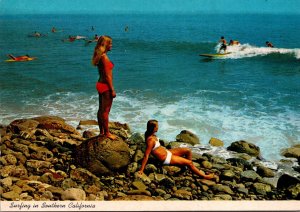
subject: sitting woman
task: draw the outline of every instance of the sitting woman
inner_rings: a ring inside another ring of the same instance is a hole
[[[168,150],[165,147],[161,146],[159,140],[155,134],[158,130],[158,121],[154,120],[149,120],[147,124],[147,130],[145,133],[145,139],[147,147],[145,151],[144,156],[141,167],[139,173],[142,174],[148,161],[148,159],[151,152],[158,160],[159,160],[163,162],[163,164],[167,165],[171,165],[188,166],[188,167],[191,171],[197,175],[206,179],[211,179],[216,178],[218,177],[213,174],[205,174],[204,171],[197,169],[194,165],[192,161],[192,153],[190,149],[188,148],[176,148]]]

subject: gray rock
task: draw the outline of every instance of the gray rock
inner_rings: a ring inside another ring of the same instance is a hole
[[[236,174],[231,170],[227,170],[223,171],[221,175],[222,179],[224,178],[225,179],[231,179],[235,178]]]
[[[239,158],[230,158],[226,160],[231,164],[231,165],[242,168],[244,171],[244,169],[247,170],[252,170],[253,168],[253,166],[247,161],[243,159]]]
[[[91,172],[99,176],[107,174],[112,174],[117,171],[128,166],[130,162],[130,150],[127,144],[123,140],[119,139],[113,140],[103,137],[95,137],[85,141],[80,145],[76,149],[76,163],[83,167],[85,167]]]
[[[270,192],[271,192],[271,186],[267,184],[259,183],[254,183],[253,185],[256,192],[256,193],[260,194],[265,195]]]
[[[135,153],[133,159],[134,162],[138,162],[143,159],[144,155],[144,153],[140,150],[138,149]]]
[[[167,194],[166,191],[165,191],[161,189],[155,189],[155,194],[163,197],[163,196]]]
[[[189,200],[193,199],[192,198],[192,193],[189,191],[184,190],[182,189],[178,189],[180,190],[176,190],[174,193],[174,196],[180,199]]]
[[[132,184],[134,188],[138,189],[139,190],[146,190],[148,188],[143,182],[139,181],[134,181]]]
[[[3,179],[0,179],[0,183],[5,187],[9,187],[12,186],[13,182],[11,177],[7,177]]]
[[[150,173],[157,172],[158,168],[153,164],[148,163],[145,168],[145,171],[146,173]]]
[[[181,168],[177,166],[163,166],[164,173],[165,173],[170,176],[172,176],[178,174],[181,170]]]
[[[300,183],[300,179],[297,178],[289,175],[287,174],[283,174],[278,180],[277,184],[277,188],[280,189],[286,189],[291,186],[296,185]]]
[[[208,161],[204,161],[201,163],[203,167],[207,169],[211,169],[213,167],[212,163],[211,163]]]
[[[8,191],[10,192],[6,192],[2,194],[2,198],[9,200],[18,200],[20,197],[20,195],[14,191]]]
[[[119,197],[112,200],[115,201],[133,201],[131,200],[138,201],[143,201],[156,200],[156,198],[150,196],[144,195],[129,195],[124,197]]]
[[[168,150],[169,149],[177,148],[182,146],[183,142],[171,141],[173,142],[169,142],[167,146]],[[188,146],[186,147],[192,147],[192,144],[184,143]]]
[[[212,186],[212,189],[217,192],[223,192],[228,194],[233,195],[234,193],[229,186],[224,185],[220,184],[216,184]]]
[[[240,187],[236,189],[238,190],[237,191],[246,195],[248,195],[249,191],[247,188]]]
[[[35,120],[29,119],[17,119],[19,120],[15,120],[9,124],[8,128],[13,132],[16,133],[20,133],[21,131],[28,130],[34,130],[38,126],[39,122]]]
[[[241,178],[246,181],[255,182],[257,180],[261,179],[261,178],[255,171],[251,170],[248,170],[241,173]]]
[[[266,177],[271,178],[275,176],[274,172],[269,168],[263,166],[259,166],[258,165],[257,170],[256,172],[262,177]]]
[[[212,138],[209,140],[209,144],[212,146],[220,147],[224,146],[224,142],[216,138]]]
[[[22,165],[18,166],[12,165],[7,165],[9,166],[4,166],[1,170],[1,176],[3,177],[7,177],[11,176],[12,177],[16,177],[27,176],[28,172],[26,168]]]
[[[70,134],[75,134],[80,135],[80,134],[75,128],[70,125],[65,123],[65,120],[59,117],[55,116],[40,116],[32,119],[39,122],[39,124],[37,127],[41,129],[52,130],[59,130],[62,132],[64,132]]]
[[[84,130],[82,137],[85,138],[89,139],[90,138],[97,136],[98,135],[94,132],[90,130],[86,130],[85,132]]]
[[[184,130],[180,132],[181,133],[176,136],[176,141],[179,142],[187,143],[192,145],[199,144],[200,144],[200,141],[198,137],[193,133],[187,130]]]
[[[293,147],[285,149],[282,151],[282,155],[285,157],[294,158],[300,158],[300,147]]]
[[[127,142],[132,145],[139,144],[145,144],[144,136],[142,134],[138,133],[134,133],[130,138],[128,138]],[[144,151],[143,149],[142,151]]]
[[[79,125],[98,125],[98,122],[95,120],[80,120]]]
[[[232,197],[230,195],[226,194],[218,194],[214,196],[213,200],[232,200]]]
[[[77,168],[73,170],[71,170],[70,175],[70,177],[73,181],[82,183],[85,182],[93,184],[98,184],[100,180],[99,178],[89,171],[83,168]]]
[[[151,179],[146,175],[144,173],[141,175],[140,176],[139,172],[137,172],[133,175],[135,176],[135,180],[140,180],[145,183],[147,184],[151,183]]]
[[[3,156],[3,158],[7,163],[9,165],[16,165],[17,163],[17,159],[14,155],[10,154]]]
[[[290,198],[300,200],[300,183],[298,183],[298,184],[290,186],[287,190],[287,193]]]
[[[251,143],[241,140],[242,141],[237,141],[232,143],[227,149],[233,151],[241,153],[246,153],[252,156],[256,157],[260,155],[260,148],[257,146]]]
[[[26,157],[29,157],[30,156],[28,146],[23,144],[17,143],[15,143],[13,149],[18,152],[22,152]]]
[[[132,162],[134,163],[129,164],[127,168],[127,172],[126,170],[127,175],[130,175],[136,172],[138,168],[138,163],[136,162]]]
[[[84,201],[86,198],[86,194],[84,190],[77,188],[71,188],[69,189],[68,189],[62,192],[61,197],[62,200],[67,200]]]
[[[146,190],[131,190],[126,193],[129,195],[142,195],[151,196],[151,192],[150,192]]]

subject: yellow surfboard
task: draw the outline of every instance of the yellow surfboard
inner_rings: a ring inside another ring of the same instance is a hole
[[[223,57],[231,53],[232,52],[227,52],[229,53],[224,53],[220,54],[222,53],[212,54],[200,54],[199,56],[211,58],[218,57]]]
[[[27,58],[22,60],[18,60],[10,59],[4,61],[6,62],[23,62],[35,60],[37,58],[32,57],[34,58]]]

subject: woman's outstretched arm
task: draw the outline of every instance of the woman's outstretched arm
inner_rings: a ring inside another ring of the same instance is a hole
[[[142,163],[139,173],[142,174],[148,161],[149,156],[154,145],[154,141],[153,138],[150,137],[146,140],[148,140],[147,143],[147,148],[146,148],[142,162]]]

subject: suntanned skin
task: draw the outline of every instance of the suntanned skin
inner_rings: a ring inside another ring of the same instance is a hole
[[[100,132],[100,135],[104,135],[109,138],[113,140],[117,138],[117,137],[109,132],[108,123],[109,125],[109,112],[110,112],[113,100],[116,96],[116,93],[114,89],[113,83],[113,79],[112,68],[109,67],[110,61],[106,53],[104,53],[101,57],[100,62],[101,60],[102,66],[103,68],[99,69],[100,71],[100,76],[98,82],[101,82],[107,84],[109,88],[109,90],[101,94],[99,92],[99,107],[97,115]],[[112,41],[107,47],[107,51],[110,51],[112,47]]]
[[[213,174],[205,174],[204,171],[197,169],[194,165],[192,161],[192,153],[190,149],[188,148],[176,148],[168,150],[172,153],[170,164],[171,165],[188,166],[189,169],[195,174],[201,177],[207,179],[211,179],[216,178],[218,177]],[[161,146],[152,151],[152,150],[155,145],[157,138],[155,134],[157,132],[158,128],[158,123],[152,134],[152,135],[149,136],[146,141],[147,147],[144,154],[144,158],[143,158],[141,167],[139,171],[139,174],[143,174],[143,172],[148,161],[149,155],[152,153],[158,160],[163,161],[165,160],[167,156],[167,152],[165,148]]]

